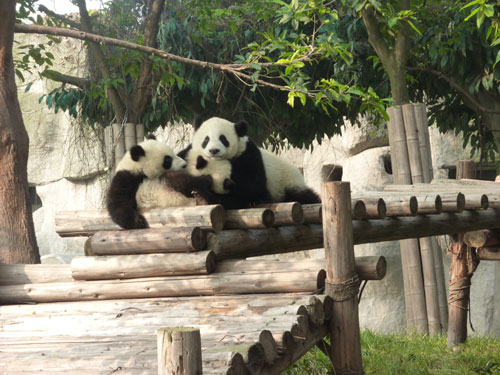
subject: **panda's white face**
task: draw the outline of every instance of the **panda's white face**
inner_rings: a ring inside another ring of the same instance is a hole
[[[193,150],[200,153],[207,158],[219,160],[224,159],[230,159],[239,155],[244,149],[247,141],[246,132],[246,122],[244,127],[244,131],[241,131],[239,125],[218,117],[213,117],[204,122],[198,127],[195,125],[195,132],[193,137],[192,146]]]
[[[172,170],[172,171],[179,170],[186,168],[187,163],[175,154],[174,150],[165,144],[152,139],[149,139],[131,148],[131,150],[126,153],[118,165],[115,171],[126,170],[136,173],[143,173],[149,178],[156,178],[162,175],[167,171]]]

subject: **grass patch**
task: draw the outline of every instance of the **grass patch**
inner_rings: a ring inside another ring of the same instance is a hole
[[[388,335],[377,334],[370,331],[362,331],[361,336],[363,361],[366,375],[500,375],[500,338],[471,337],[455,351],[447,347],[447,337],[442,335],[432,337],[408,334]],[[328,358],[319,350],[314,348],[284,373],[288,375],[325,375],[333,373]]]

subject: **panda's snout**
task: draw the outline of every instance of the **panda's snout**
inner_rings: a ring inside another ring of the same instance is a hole
[[[220,151],[220,149],[214,148],[210,149],[209,150],[210,154],[213,155],[217,155]]]

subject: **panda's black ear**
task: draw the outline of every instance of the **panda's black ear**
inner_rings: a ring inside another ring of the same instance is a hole
[[[202,124],[203,122],[203,118],[199,115],[195,117],[193,125],[195,131],[199,129],[199,128]]]
[[[131,157],[133,161],[139,161],[139,160],[141,156],[145,156],[145,151],[141,146],[137,145],[134,145],[130,150]]]
[[[152,133],[148,133],[146,137],[146,139],[151,140],[156,140],[156,136]]]
[[[235,124],[235,128],[236,132],[239,137],[243,137],[247,135],[248,128],[248,124],[246,121],[242,120]]]

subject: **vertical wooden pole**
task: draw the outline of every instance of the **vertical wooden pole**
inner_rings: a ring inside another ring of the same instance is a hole
[[[449,311],[448,334],[448,346],[452,347],[458,344],[465,342],[467,337],[467,320],[469,303],[470,287],[470,281],[473,273],[478,263],[478,259],[475,259],[472,252],[463,241],[463,233],[458,233],[454,239],[451,249],[450,281],[449,282]],[[475,170],[475,163],[470,161],[461,160],[457,162],[457,172],[456,179],[459,180],[463,178],[474,178]]]
[[[199,329],[188,327],[170,327],[158,329],[157,334],[158,368],[158,375],[202,375],[201,339]]]
[[[122,158],[125,153],[125,147],[124,132],[122,126],[122,124],[116,123],[115,122],[112,126],[113,141],[114,151],[114,156],[115,166],[117,165]]]
[[[351,209],[350,182],[326,182],[322,184],[321,196],[323,207],[323,227],[327,274],[326,293],[333,298],[333,313],[330,324],[331,346],[331,356],[336,374],[364,374],[361,353],[360,333],[357,296],[359,287],[359,279],[355,267]]]
[[[136,124],[136,130],[135,128],[136,136],[136,140],[137,144],[143,142],[144,140],[145,134],[144,125],[142,124]]]

